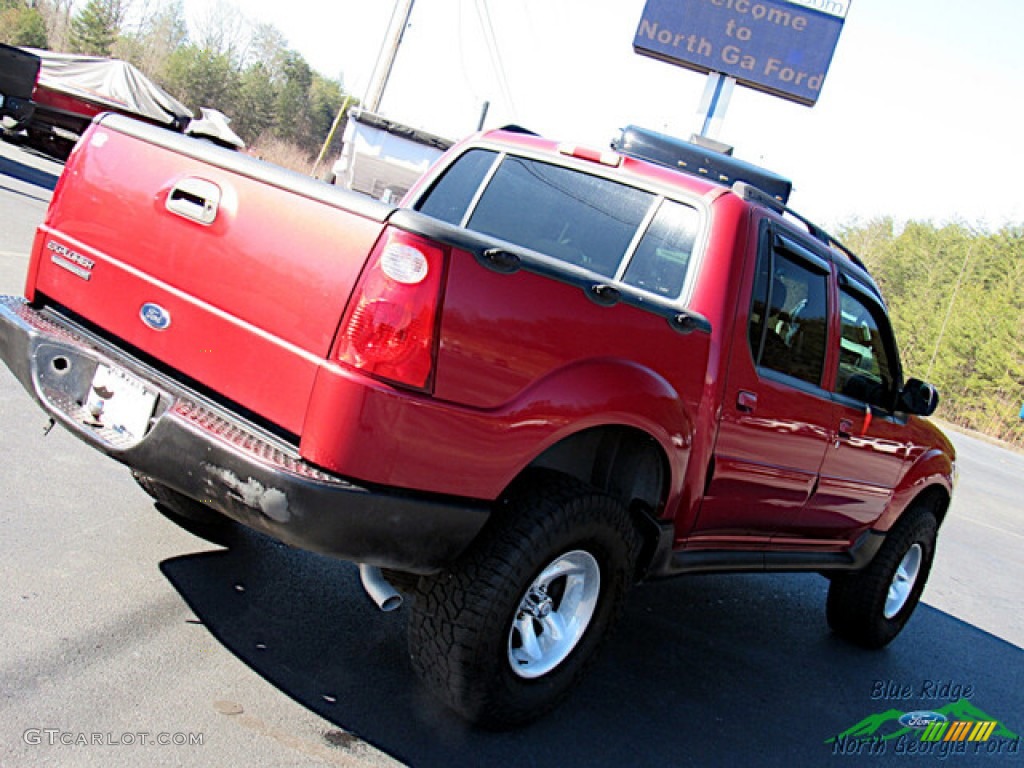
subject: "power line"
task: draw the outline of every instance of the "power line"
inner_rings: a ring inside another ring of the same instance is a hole
[[[497,77],[499,87],[506,102],[509,106],[513,120],[517,119],[517,109],[510,88],[501,56],[486,0],[477,0],[477,10],[486,41],[489,55]]]

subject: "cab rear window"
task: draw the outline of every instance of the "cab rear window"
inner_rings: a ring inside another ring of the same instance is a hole
[[[538,160],[478,149],[464,153],[416,206],[421,212],[484,235],[490,236],[666,298],[677,298],[682,291],[697,238],[700,216],[695,208],[639,188],[572,168]]]

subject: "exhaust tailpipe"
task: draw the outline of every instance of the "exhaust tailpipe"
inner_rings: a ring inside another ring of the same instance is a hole
[[[396,610],[402,605],[403,599],[401,595],[384,577],[380,568],[361,563],[358,567],[361,581],[364,589],[381,611],[388,612]]]

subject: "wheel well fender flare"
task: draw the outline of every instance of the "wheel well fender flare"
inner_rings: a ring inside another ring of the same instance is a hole
[[[927,505],[932,511],[939,525],[943,523],[950,503],[955,482],[955,466],[949,455],[937,449],[925,452],[912,465],[896,488],[888,509],[875,526],[879,530],[889,530],[908,508],[915,505]]]

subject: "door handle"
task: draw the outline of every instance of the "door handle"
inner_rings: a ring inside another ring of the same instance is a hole
[[[839,423],[838,436],[841,439],[848,439],[852,438],[854,425],[851,419],[841,419]]]
[[[202,178],[188,177],[178,181],[170,191],[165,204],[167,210],[177,215],[209,227],[215,220],[222,194],[220,188],[215,184]]]
[[[736,405],[738,410],[744,413],[753,413],[756,408],[758,399],[756,393],[742,390],[738,393]]]

